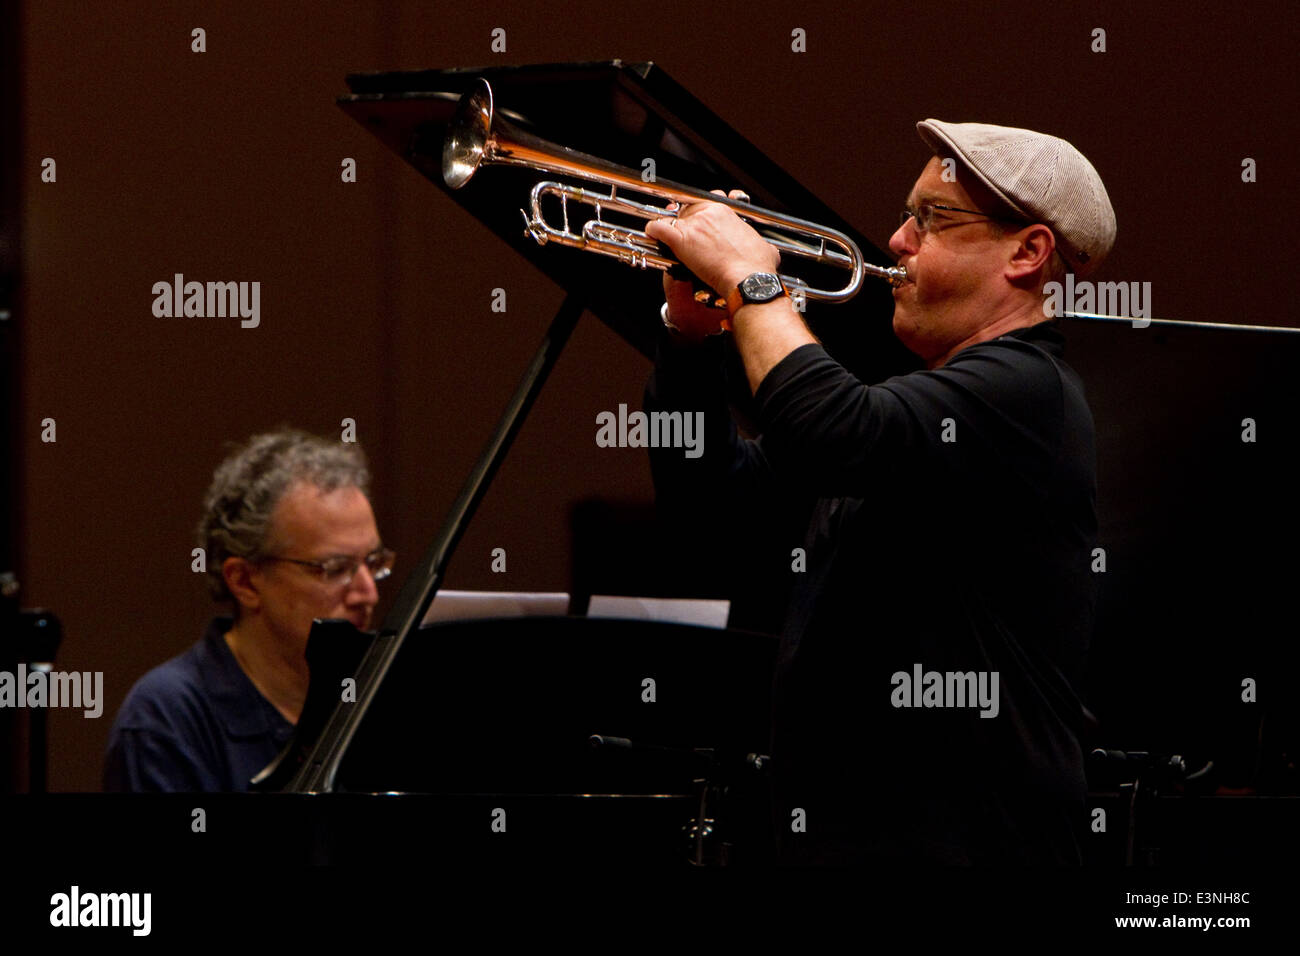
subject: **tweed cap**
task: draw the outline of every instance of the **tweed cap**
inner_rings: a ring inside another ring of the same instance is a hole
[[[934,152],[953,155],[1016,214],[1034,223],[1042,223],[1053,230],[1059,252],[1076,274],[1083,276],[1095,270],[1113,246],[1117,228],[1115,215],[1102,181],[1091,163],[1069,142],[1053,136],[1029,130],[978,123],[950,123],[930,118],[916,124],[919,135]]]

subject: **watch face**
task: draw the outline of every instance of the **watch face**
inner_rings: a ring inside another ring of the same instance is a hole
[[[769,273],[754,273],[744,279],[740,286],[740,291],[745,298],[752,301],[768,301],[782,294],[782,287],[778,277]]]

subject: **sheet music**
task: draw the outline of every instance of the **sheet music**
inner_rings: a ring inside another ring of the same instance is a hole
[[[643,619],[690,624],[721,629],[726,627],[730,608],[729,600],[677,599],[592,595],[587,617],[599,618]]]

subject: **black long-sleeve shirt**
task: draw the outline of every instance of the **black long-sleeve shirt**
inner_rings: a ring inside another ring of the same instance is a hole
[[[657,449],[651,462],[661,503],[730,502],[745,523],[764,523],[779,501],[808,500],[812,506],[806,534],[783,550],[793,582],[774,685],[773,736],[775,819],[783,861],[851,862],[885,858],[953,862],[1078,862],[1085,790],[1078,734],[1084,712],[1077,695],[1095,605],[1095,459],[1093,423],[1078,376],[1062,359],[1064,342],[1054,323],[1043,323],[964,349],[940,369],[915,371],[866,387],[815,345],[799,347],[771,370],[755,393],[760,438],[741,439],[727,411],[711,352],[662,345],[646,397],[648,410],[705,411],[705,454],[693,460],[672,449]],[[897,674],[912,675],[921,672],[998,674],[997,708],[908,707]],[[806,569],[799,570],[797,547],[806,552]],[[790,826],[802,816],[804,833]]]

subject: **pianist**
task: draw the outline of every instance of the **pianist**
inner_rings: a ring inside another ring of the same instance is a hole
[[[805,535],[784,545],[794,582],[774,684],[772,773],[780,860],[791,863],[1078,864],[1085,815],[1079,690],[1095,605],[1095,460],[1093,422],[1078,376],[1063,360],[1063,336],[1044,310],[1043,286],[1068,270],[1091,274],[1113,245],[1116,218],[1094,167],[1069,142],[1027,130],[929,120],[916,127],[931,152],[889,244],[910,279],[894,291],[893,331],[927,367],[877,383],[860,383],[821,347],[775,277],[778,252],[725,206],[698,202],[647,229],[728,301],[734,341],[754,395],[761,438],[740,440],[717,384],[719,351],[704,340],[719,327],[718,313],[692,304],[689,284],[664,279],[669,308],[646,408],[705,412],[707,436],[700,461],[652,457],[658,493],[683,502],[682,488],[713,507],[739,502],[751,523],[771,520],[770,499],[806,498],[811,516]],[[944,684],[900,694],[899,677],[923,672],[949,675]],[[970,703],[980,679],[997,688],[998,706],[981,712]]]
[[[313,618],[345,618],[366,629],[378,599],[376,581],[388,576],[394,556],[382,546],[368,497],[369,476],[364,454],[357,445],[322,439],[292,429],[254,436],[216,468],[198,531],[214,598],[229,605],[234,616],[215,616],[196,645],[141,677],[129,693],[112,726],[105,769],[107,791],[247,791],[250,779],[276,756],[290,736],[304,704],[310,679],[304,651]]]

